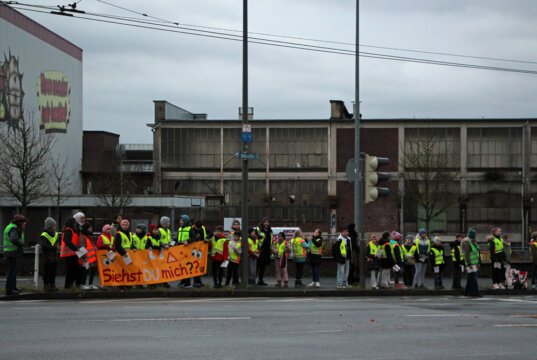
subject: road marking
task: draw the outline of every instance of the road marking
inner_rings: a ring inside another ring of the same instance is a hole
[[[495,324],[492,326],[497,327],[537,327],[537,324]]]
[[[407,317],[466,317],[485,316],[495,316],[497,315],[477,314],[412,314],[408,315],[404,315]]]
[[[496,299],[499,301],[510,302],[514,302],[527,303],[536,304],[537,302],[537,301],[533,300],[514,299]]]
[[[336,333],[344,331],[342,330],[320,330],[316,331],[294,331],[290,332],[276,333],[279,334],[306,334],[325,333]]]
[[[125,319],[93,320],[94,321],[101,321],[118,322],[141,321],[203,321],[234,320],[251,320],[251,317],[190,317],[186,318],[141,318]]]

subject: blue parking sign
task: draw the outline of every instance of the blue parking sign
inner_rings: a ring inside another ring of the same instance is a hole
[[[242,132],[241,135],[242,142],[252,142],[252,133],[250,132]]]

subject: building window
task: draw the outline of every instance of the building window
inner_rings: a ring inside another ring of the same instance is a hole
[[[531,152],[530,163],[530,167],[534,168],[537,167],[537,127],[532,127],[531,130],[531,147],[530,154]]]
[[[241,160],[235,158],[235,153],[242,151],[241,132],[241,128],[225,128],[223,136],[223,152],[224,170],[230,170],[234,169],[237,170],[242,168]],[[253,131],[253,140],[249,145],[248,151],[251,153],[255,153],[259,154],[259,159],[249,161],[248,164],[249,169],[264,169],[266,166],[266,128],[258,128],[254,126]]]
[[[162,129],[161,152],[162,150],[162,168],[210,169],[220,169],[220,128],[184,128]]]
[[[327,128],[308,128],[270,128],[270,169],[326,169],[328,156],[328,133]]]
[[[522,128],[468,128],[467,136],[468,168],[521,168],[521,158]]]
[[[405,167],[419,167],[424,161],[413,161],[412,158],[418,155],[429,156],[434,156],[438,159],[425,162],[429,165],[438,164],[443,166],[441,167],[460,168],[460,128],[405,128],[405,142],[404,153],[409,158],[405,160]]]

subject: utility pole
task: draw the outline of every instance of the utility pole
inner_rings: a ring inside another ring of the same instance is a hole
[[[363,237],[363,214],[361,214],[362,210],[361,185],[363,181],[361,172],[360,159],[360,102],[359,69],[359,0],[356,0],[356,25],[355,58],[355,109],[354,113],[355,123],[355,147],[354,156],[356,167],[356,177],[354,183],[354,222],[357,227],[359,253],[360,286],[365,289],[365,263],[364,261],[365,245]]]
[[[241,208],[242,228],[242,252],[240,264],[241,264],[242,286],[246,288],[248,284],[248,159],[244,158],[242,161]],[[242,120],[242,124],[244,125],[248,123],[248,25],[248,19],[247,0],[243,0],[243,79]],[[248,153],[248,143],[243,140],[242,143],[242,153]]]

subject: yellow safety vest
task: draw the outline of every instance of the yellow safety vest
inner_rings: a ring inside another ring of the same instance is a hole
[[[310,251],[312,255],[321,255],[322,253],[322,244],[321,242],[321,246],[317,247],[312,240]]]
[[[56,232],[54,237],[52,237],[46,232],[44,232],[40,235],[42,236],[48,240],[50,242],[51,246],[54,246],[56,244],[58,237],[58,232],[57,234]]]
[[[121,240],[121,245],[124,250],[131,250],[132,244],[132,239],[123,232],[121,231],[119,231],[122,241]]]
[[[370,255],[376,255],[378,251],[380,248],[379,246],[375,244],[371,241],[368,243]],[[367,261],[373,261],[369,258],[367,258]]]
[[[159,227],[160,235],[161,235],[160,242],[163,246],[169,245],[171,241],[171,233],[170,229],[165,229],[161,227],[160,229]]]
[[[154,248],[160,247],[160,239],[156,239],[151,236],[148,236],[147,238],[150,243],[150,245],[153,249]]]
[[[341,239],[340,248],[340,252],[342,256],[346,258],[347,254],[346,243],[342,240]]]
[[[258,251],[258,241],[256,238],[255,240],[249,237],[248,240],[249,246],[251,250],[255,253]]]
[[[435,248],[432,248],[432,252],[434,253],[435,257],[435,265],[441,265],[445,263],[444,260],[444,254],[443,250],[439,250]]]
[[[494,238],[493,240],[495,247],[495,254],[501,253],[504,252],[504,247],[503,240],[502,238],[498,239],[499,238]]]
[[[232,251],[230,251],[229,257],[231,262],[236,263],[238,264],[240,261],[240,255],[234,250]],[[237,250],[241,248],[242,244],[239,242],[237,244]]]
[[[179,244],[183,244],[187,242],[189,238],[189,235],[191,227],[189,226],[185,227],[182,227],[178,229],[178,242]]]
[[[455,246],[451,249],[452,258],[452,261],[456,262],[457,261],[463,261],[464,257],[462,252],[461,250],[461,246],[459,245]],[[455,251],[456,247],[459,251],[459,256],[460,260],[456,259],[456,255]]]
[[[426,253],[422,254],[420,253],[419,246],[419,242],[420,238],[417,237],[415,240],[416,250],[419,256],[420,255],[427,255],[431,250],[431,244],[429,239],[427,237],[427,245],[428,247]]]
[[[285,247],[286,245],[286,241],[281,242],[283,243],[277,245],[278,249],[278,258],[281,258],[284,253],[286,253]]]
[[[306,257],[306,251],[302,246],[302,244],[305,240],[301,238],[292,238],[291,243],[293,251],[293,255],[295,259],[301,259]]]
[[[474,247],[474,244],[470,242],[470,244],[471,250],[469,255],[470,259],[470,264],[467,263],[465,259],[466,266],[473,265],[475,265],[479,263],[479,255],[480,257],[479,251],[475,245]]]
[[[225,243],[227,240],[225,237],[217,240],[216,241],[214,237],[211,240],[212,246],[211,251],[211,255],[213,258],[216,254],[220,254],[223,255],[224,251],[224,247]]]
[[[145,235],[141,238],[136,234],[138,233],[133,233],[132,236],[132,246],[135,248],[133,249],[142,250],[146,248],[147,239],[147,235]]]

